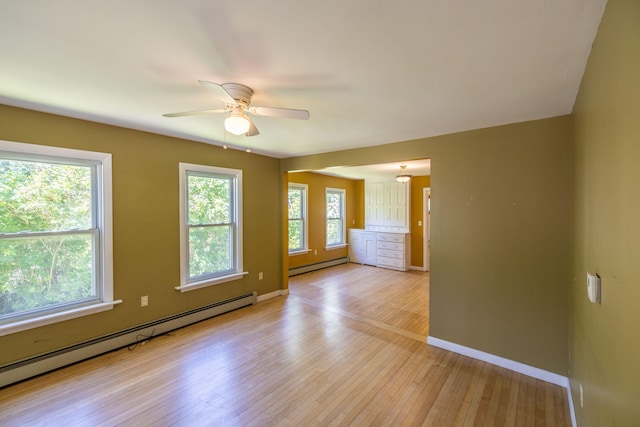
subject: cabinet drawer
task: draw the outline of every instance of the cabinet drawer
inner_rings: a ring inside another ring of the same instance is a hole
[[[377,254],[380,257],[403,259],[404,257],[404,253],[400,251],[387,250],[383,249],[378,249]]]
[[[379,241],[377,242],[379,250],[380,249],[388,249],[392,250],[403,251],[404,247],[402,243],[398,243],[385,241]]]
[[[377,237],[378,241],[404,243],[404,235],[400,234],[384,233],[378,233]]]
[[[395,268],[404,269],[404,260],[401,258],[390,258],[382,256],[378,256],[377,261],[378,265],[381,266],[386,266]]]

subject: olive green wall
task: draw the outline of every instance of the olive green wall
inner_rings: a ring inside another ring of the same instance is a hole
[[[204,144],[0,105],[0,139],[5,140],[113,153],[114,297],[125,301],[109,311],[5,336],[0,337],[0,366],[15,361],[201,306],[256,289],[260,295],[282,288],[282,273],[281,178],[279,160]],[[184,162],[243,169],[244,270],[250,273],[243,279],[185,293],[173,290],[179,283],[179,199],[178,162]],[[140,308],[141,295],[149,295],[149,307]],[[264,280],[258,281],[258,272],[264,272]]]
[[[311,251],[306,254],[293,255],[289,256],[289,269],[348,256],[348,247],[326,250],[326,230],[325,226],[326,212],[326,203],[325,192],[326,188],[337,188],[346,190],[346,228],[362,228],[364,223],[363,205],[364,193],[364,181],[347,179],[310,172],[297,172],[288,174],[289,182],[304,184],[308,184],[308,199],[309,243],[308,247]]]
[[[563,375],[568,374],[568,292],[571,275],[570,260],[571,170],[571,122],[568,115],[556,118],[515,124],[379,146],[283,159],[282,170],[305,170],[430,158],[432,163],[431,183],[432,217],[431,242],[430,335]]]
[[[609,0],[587,66],[574,110],[576,206],[575,224],[574,279],[570,294],[571,308],[571,387],[579,426],[640,426],[640,310],[637,305],[640,299],[640,3],[636,0]],[[602,293],[601,304],[591,304],[586,297],[586,272],[598,273],[601,277]],[[584,389],[584,408],[580,406],[579,385]]]

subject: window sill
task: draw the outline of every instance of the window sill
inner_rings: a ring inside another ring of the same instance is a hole
[[[311,249],[306,249],[302,250],[292,251],[287,254],[290,256],[303,255],[308,253],[311,252]]]
[[[0,325],[0,336],[2,336],[30,329],[55,323],[80,317],[112,309],[114,305],[122,303],[122,300],[116,300],[114,301],[99,303],[84,307],[77,308],[61,312],[41,316],[6,324],[7,325]]]
[[[340,249],[345,248],[349,245],[347,244],[339,244],[341,245],[337,245],[326,247],[325,246],[325,250],[327,250]]]
[[[248,272],[242,272],[240,273],[235,273],[228,275],[211,279],[203,280],[203,281],[186,284],[180,286],[176,286],[174,289],[184,292],[190,291],[206,287],[240,279],[244,276],[248,274]]]

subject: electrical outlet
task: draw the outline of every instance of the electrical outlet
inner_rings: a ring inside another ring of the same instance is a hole
[[[140,306],[143,307],[148,306],[149,302],[148,296],[144,295],[146,296],[141,296],[140,302]]]
[[[259,272],[258,276],[259,280],[263,280],[263,272]]]
[[[317,249],[314,250],[314,255],[317,255]]]

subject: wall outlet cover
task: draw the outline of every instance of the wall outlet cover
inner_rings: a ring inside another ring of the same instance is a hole
[[[601,284],[600,277],[596,274],[591,273],[587,273],[587,295],[590,302],[595,303],[600,303],[601,297]]]

